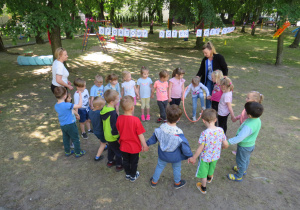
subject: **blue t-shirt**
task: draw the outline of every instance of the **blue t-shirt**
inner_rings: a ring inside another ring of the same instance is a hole
[[[74,123],[77,120],[74,120],[74,118],[72,114],[72,110],[74,106],[74,104],[66,102],[61,102],[63,103],[56,103],[54,107],[55,109],[58,114],[58,118],[61,126],[62,126]]]
[[[103,98],[104,88],[104,86],[103,85],[99,87],[95,85],[93,85],[90,91],[90,96],[94,97],[99,96]]]
[[[103,140],[105,140],[104,136],[103,125],[102,118],[101,120],[100,110],[95,110],[97,111],[90,110],[89,113],[89,118],[91,121],[93,127],[93,131],[97,138]]]
[[[150,85],[154,82],[152,82],[151,78],[147,77],[146,79],[140,78],[137,80],[137,85],[141,86],[140,87],[140,98],[150,98],[151,92],[151,90]]]

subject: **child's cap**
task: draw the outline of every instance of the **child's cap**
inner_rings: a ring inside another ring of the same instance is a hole
[[[248,115],[250,115],[254,118],[257,118],[261,116],[264,110],[263,106],[261,106],[263,105],[257,102],[247,102],[245,105],[245,109]]]
[[[173,104],[169,106],[167,106],[166,113],[168,122],[172,123],[176,123],[178,121],[182,114],[182,109],[177,105]]]

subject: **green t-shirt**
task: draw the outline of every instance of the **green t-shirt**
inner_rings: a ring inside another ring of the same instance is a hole
[[[261,127],[261,120],[258,118],[248,118],[239,128],[237,132],[237,135],[242,130],[243,126],[247,126],[252,130],[252,134],[245,138],[245,139],[238,143],[239,146],[244,147],[250,147],[255,145],[255,142],[256,140]]]

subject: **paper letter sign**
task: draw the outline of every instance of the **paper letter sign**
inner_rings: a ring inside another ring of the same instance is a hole
[[[165,31],[160,31],[159,34],[159,38],[165,38]]]
[[[188,38],[189,36],[189,30],[185,30],[184,33],[184,38]]]
[[[216,34],[214,35],[219,35],[220,33],[220,28],[217,28],[216,30]]]
[[[130,29],[130,37],[136,37],[136,30],[134,29]]]
[[[222,28],[222,33],[220,34],[225,35],[227,32],[227,28]]]
[[[196,35],[196,37],[202,37],[202,29],[198,29]]]
[[[111,28],[109,27],[107,28],[105,28],[105,35],[111,35]]]
[[[143,37],[144,38],[148,38],[148,31],[147,30],[143,30],[142,38]]]
[[[112,28],[112,36],[117,36],[117,29],[116,28]]]
[[[137,32],[136,33],[138,38],[142,37],[142,30],[137,30]]]
[[[99,34],[104,35],[105,34],[105,30],[104,27],[100,27],[99,25]]]
[[[125,37],[129,37],[130,31],[129,29],[124,29],[124,35]]]
[[[184,31],[183,30],[179,30],[179,38],[184,38]]]
[[[119,37],[123,37],[124,35],[124,30],[122,29],[118,29],[118,35]]]
[[[210,32],[210,36],[215,35],[215,29],[211,29]]]
[[[172,38],[172,31],[170,30],[166,30],[166,38]]]
[[[177,38],[177,30],[173,30],[172,33],[172,38]]]
[[[204,32],[204,37],[209,36],[210,30],[211,29],[205,29]]]

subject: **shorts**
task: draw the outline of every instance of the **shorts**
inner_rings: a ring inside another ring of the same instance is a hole
[[[96,133],[93,134],[103,143],[107,143],[106,139],[105,141],[104,133],[100,134]]]
[[[217,162],[217,160],[210,162],[205,162],[202,160],[200,160],[198,164],[197,172],[196,173],[196,177],[199,178],[207,178],[208,175],[211,176],[215,173],[214,172]]]
[[[87,109],[83,108],[85,109],[78,109],[78,113],[80,117],[80,118],[79,122],[82,123],[87,122],[85,121],[89,119],[88,114],[88,113]]]
[[[141,109],[144,109],[146,107],[148,110],[150,107],[150,98],[141,98]]]

